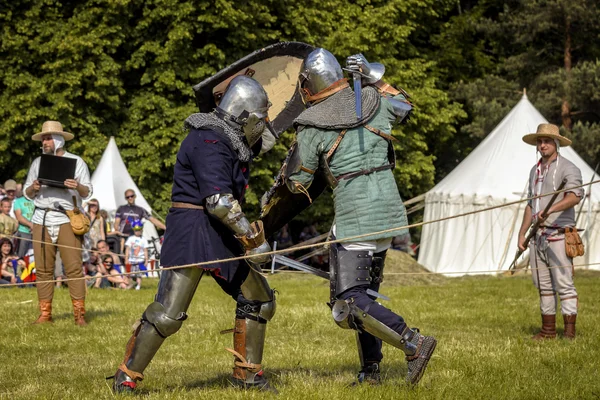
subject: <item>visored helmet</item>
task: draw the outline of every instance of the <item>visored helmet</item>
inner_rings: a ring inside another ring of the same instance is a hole
[[[268,111],[270,104],[267,94],[261,85],[255,80],[247,76],[241,75],[232,79],[227,88],[216,110],[217,114],[227,122],[234,125],[243,131],[249,146],[251,148],[258,142],[266,128],[270,131],[273,136],[277,137],[271,127],[268,116]]]
[[[304,60],[299,75],[299,84],[302,95],[306,102],[312,96],[328,88],[343,78],[343,72],[339,63],[333,54],[322,48],[318,48],[310,53]]]

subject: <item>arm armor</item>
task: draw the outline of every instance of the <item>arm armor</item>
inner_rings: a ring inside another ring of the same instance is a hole
[[[206,208],[209,214],[221,221],[226,226],[238,236],[252,236],[253,232],[250,224],[244,214],[238,201],[234,198],[232,194],[216,194],[206,198]]]
[[[412,111],[414,107],[408,102],[402,101],[386,95],[386,98],[392,106],[394,115],[396,116],[396,124],[402,123],[406,123],[407,122]]]

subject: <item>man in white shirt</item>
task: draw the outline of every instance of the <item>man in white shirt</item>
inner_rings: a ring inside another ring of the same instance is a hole
[[[73,195],[76,200],[76,206],[80,208],[82,199],[89,199],[93,192],[88,167],[80,157],[65,151],[64,142],[73,139],[74,135],[64,131],[60,121],[45,121],[42,127],[42,131],[32,136],[32,140],[42,142],[43,153],[62,157],[76,158],[76,167],[74,179],[65,179],[63,189],[40,184],[38,180],[40,164],[40,157],[36,158],[31,165],[25,185],[24,196],[34,202],[35,210],[32,219],[33,227],[32,231],[34,252],[36,267],[38,300],[41,314],[34,323],[52,322],[52,303],[54,283],[44,281],[52,281],[57,248],[59,248],[67,278],[82,278],[82,236],[74,234],[68,217],[63,210],[74,210]],[[76,325],[85,326],[85,301],[86,287],[84,279],[69,282],[69,289],[73,305]]]

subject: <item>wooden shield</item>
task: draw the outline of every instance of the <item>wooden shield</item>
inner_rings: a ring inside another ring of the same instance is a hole
[[[298,77],[303,60],[315,48],[310,45],[298,42],[280,42],[258,50],[239,60],[193,87],[200,112],[210,112],[217,106],[228,84],[235,76],[246,75],[256,79],[264,88],[272,104],[269,110],[269,119],[274,130],[278,135],[292,126],[294,119],[305,109],[299,94],[296,89]]]

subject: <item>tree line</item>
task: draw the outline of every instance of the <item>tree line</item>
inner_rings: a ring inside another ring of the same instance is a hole
[[[396,129],[398,166],[394,172],[404,199],[423,193],[453,169],[491,130],[519,99],[525,86],[530,99],[548,120],[559,125],[574,142],[575,149],[593,167],[598,163],[600,124],[600,41],[599,8],[594,0],[567,1],[563,0],[357,0],[353,1],[217,0],[208,1],[178,0],[5,0],[0,3],[0,173],[6,179],[14,177],[22,181],[33,158],[39,154],[39,145],[29,140],[45,120],[56,119],[77,136],[67,148],[83,157],[94,170],[110,136],[114,136],[130,173],[155,210],[164,215],[169,206],[173,166],[180,141],[184,138],[183,119],[197,111],[191,87],[234,61],[262,47],[280,41],[299,41],[329,49],[343,62],[348,55],[359,53],[386,66],[386,81],[408,91],[417,109],[409,123]],[[255,163],[246,202],[251,217],[256,217],[260,196],[269,187],[294,135],[289,131],[272,151]],[[333,215],[326,195],[304,215],[304,219],[328,220]]]

